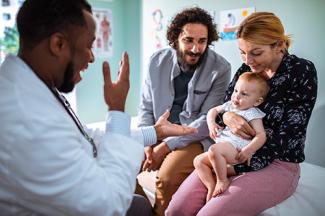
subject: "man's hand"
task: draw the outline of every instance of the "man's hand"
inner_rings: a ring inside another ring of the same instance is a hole
[[[162,142],[153,148],[152,157],[152,161],[151,163],[147,163],[148,165],[147,167],[143,166],[144,169],[142,170],[153,171],[158,170],[160,167],[163,161],[167,155],[167,154],[171,152],[171,151],[168,146],[165,142]]]
[[[125,107],[125,103],[129,89],[130,85],[129,76],[129,63],[128,54],[124,51],[120,65],[118,79],[115,83],[112,82],[111,77],[110,68],[108,62],[105,61],[103,64],[104,87],[104,95],[105,101],[109,108],[109,110],[116,110],[124,112]]]
[[[224,112],[223,119],[224,123],[230,128],[232,133],[243,138],[244,139],[250,139],[255,136],[255,132],[253,128],[249,125],[247,121],[240,116],[232,112],[226,112],[225,114]]]
[[[145,171],[149,169],[149,166],[150,168],[153,162],[153,155],[152,157],[153,150],[152,146],[148,146],[144,148],[145,158],[145,159],[142,166],[142,171]]]
[[[170,115],[169,111],[166,111],[158,120],[154,126],[154,127],[156,131],[158,141],[159,140],[161,140],[167,137],[172,136],[180,136],[195,133],[197,133],[197,129],[195,128],[184,126],[176,124],[172,124],[172,123],[168,121],[169,113]]]

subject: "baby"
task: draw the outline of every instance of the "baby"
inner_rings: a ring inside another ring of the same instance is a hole
[[[235,172],[232,166],[227,166],[228,164],[233,165],[247,161],[248,165],[252,156],[258,149],[262,147],[266,140],[266,134],[263,125],[262,119],[265,115],[262,111],[257,108],[264,100],[269,90],[269,86],[265,77],[258,73],[250,72],[244,72],[239,78],[234,88],[230,101],[216,107],[210,109],[207,115],[207,122],[209,129],[210,137],[215,140],[215,144],[211,145],[208,151],[197,156],[194,160],[194,165],[199,177],[208,190],[206,201],[224,192],[229,187],[230,182],[227,176],[234,175]],[[234,112],[247,120],[256,133],[252,140],[247,140],[233,134],[227,126],[224,130],[215,121],[218,113],[229,112]],[[216,176],[216,179],[213,175],[212,168]]]

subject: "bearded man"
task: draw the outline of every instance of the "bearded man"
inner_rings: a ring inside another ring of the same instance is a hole
[[[190,126],[198,129],[198,133],[176,137],[171,137],[158,141],[155,145],[145,147],[145,159],[142,166],[142,170],[152,171],[159,170],[157,176],[154,210],[154,215],[163,215],[172,196],[185,178],[193,171],[193,160],[195,156],[208,149],[211,143],[208,137],[208,130],[206,122],[206,115],[209,109],[220,104],[223,100],[224,94],[230,79],[231,71],[230,64],[221,56],[209,48],[211,43],[218,40],[218,34],[212,17],[203,9],[196,7],[180,11],[173,19],[167,30],[167,37],[170,47],[158,51],[152,55],[148,68],[144,85],[142,89],[142,96],[140,106],[138,127],[153,125],[166,110],[170,110],[169,121],[177,124]],[[138,184],[137,193],[143,194]]]

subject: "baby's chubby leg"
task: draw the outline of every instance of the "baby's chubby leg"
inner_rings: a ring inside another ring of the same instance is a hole
[[[237,149],[230,143],[228,142],[220,142],[214,145],[212,145],[209,149],[208,154],[209,160],[216,174],[217,183],[214,189],[213,196],[216,196],[222,193],[229,187],[230,183],[227,177],[227,164],[233,164],[237,163],[236,157],[238,153]]]
[[[212,172],[212,166],[209,160],[208,153],[209,152],[205,152],[195,157],[194,161],[193,161],[195,169],[197,172],[200,179],[207,189],[208,191],[206,199],[206,202],[208,202],[212,197],[213,192],[216,184],[216,180],[215,177]]]

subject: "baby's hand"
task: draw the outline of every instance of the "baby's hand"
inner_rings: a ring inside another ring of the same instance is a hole
[[[214,122],[210,122],[209,124],[208,122],[209,134],[212,139],[216,139],[219,135],[220,137],[220,134],[223,128]]]
[[[216,129],[217,138],[218,137],[220,136],[223,129],[224,128],[218,129],[220,128]]]

